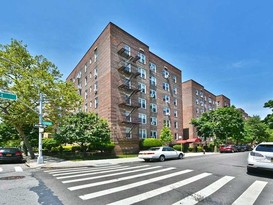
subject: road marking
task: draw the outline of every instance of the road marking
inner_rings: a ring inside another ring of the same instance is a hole
[[[173,204],[174,205],[179,205],[188,204],[193,205],[198,203],[218,190],[234,178],[234,177],[229,176],[225,176],[203,189],[181,200]]]
[[[122,181],[132,179],[139,177],[147,176],[150,175],[163,172],[172,170],[177,168],[171,167],[170,168],[162,169],[145,173],[134,175],[129,176],[120,178],[98,182],[86,184],[72,187],[67,188],[71,191],[87,188],[93,187],[96,186],[108,184]],[[157,167],[152,167],[154,168],[158,168],[161,166],[155,166]]]
[[[131,173],[142,171],[148,170],[152,168],[150,167],[146,168],[138,169],[135,170],[122,172],[115,173],[104,175],[97,176],[85,178],[83,178],[72,180],[62,181],[62,183],[69,183],[83,181],[95,179],[104,178],[106,177],[119,175]],[[125,170],[124,168],[123,170]],[[101,173],[103,173],[102,171]]]
[[[54,174],[51,176],[60,176],[71,175],[81,173],[85,173],[100,172],[104,170],[111,170],[120,168],[121,169],[129,167],[127,166],[122,166],[124,167],[119,166],[117,167],[101,168],[97,168],[84,170],[80,170],[74,171],[76,170],[72,171],[59,173]]]
[[[3,170],[0,166],[0,172],[4,171]]]
[[[243,205],[247,204],[250,205],[254,204],[256,200],[268,182],[256,180],[235,202],[231,205]]]
[[[153,190],[148,192],[137,195],[121,200],[108,204],[109,205],[127,205],[136,203],[153,197],[181,187],[196,181],[211,175],[211,173],[203,173],[186,179],[169,185]]]
[[[17,166],[13,168],[16,170],[14,171],[19,172],[23,172],[23,171],[22,167]]]
[[[126,190],[140,186],[161,180],[176,176],[190,172],[194,171],[192,170],[185,170],[181,171],[165,175],[153,178],[147,179],[145,179],[142,181],[137,182],[129,184],[122,186],[109,189],[92,193],[79,196],[82,200],[86,200],[110,194],[117,192]]]

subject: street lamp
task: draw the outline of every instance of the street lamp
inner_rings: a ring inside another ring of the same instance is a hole
[[[181,147],[181,153],[182,151],[182,136],[179,136],[180,143]]]

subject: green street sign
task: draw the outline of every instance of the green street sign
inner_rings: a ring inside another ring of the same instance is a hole
[[[15,94],[3,92],[0,92],[0,98],[11,100],[17,100],[17,96]]]
[[[52,122],[44,121],[43,120],[42,124],[48,126],[50,126],[54,124]]]

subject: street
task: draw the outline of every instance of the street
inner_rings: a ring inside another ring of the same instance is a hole
[[[185,158],[181,160],[171,160],[163,162],[135,162],[123,164],[111,165],[103,164],[105,165],[94,167],[81,167],[53,169],[30,169],[21,164],[0,165],[2,171],[0,173],[1,179],[5,176],[25,176],[24,178],[11,180],[1,180],[1,184],[5,184],[5,188],[1,185],[1,204],[59,204],[69,205],[72,204],[118,204],[140,204],[144,205],[151,204],[221,204],[249,204],[262,205],[273,204],[273,179],[272,174],[264,175],[259,174],[249,175],[246,172],[246,164],[247,152],[220,154]],[[11,171],[12,167],[19,166],[24,167],[22,172]],[[9,203],[13,200],[15,202],[24,193],[26,197],[22,200],[15,203]],[[10,171],[5,172],[6,168]]]

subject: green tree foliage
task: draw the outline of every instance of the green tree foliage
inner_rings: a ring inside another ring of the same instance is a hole
[[[196,126],[197,132],[199,137],[203,137],[204,139],[205,140],[210,137],[214,136],[214,124],[213,119],[211,115],[211,113],[205,112],[205,114],[204,112],[200,118],[193,118],[191,122],[191,124],[193,124],[195,128]]]
[[[261,120],[259,116],[254,116],[246,120],[245,125],[245,138],[246,142],[250,142],[252,145],[254,142],[259,143],[263,141],[267,141],[270,137],[270,133],[268,131],[268,126],[263,122]]]
[[[85,152],[88,146],[96,147],[110,144],[110,129],[106,120],[100,118],[97,114],[93,113],[86,113],[80,112],[75,114],[71,114],[65,118],[59,128],[59,132],[56,137],[56,141],[57,140],[62,143],[69,143],[71,144],[76,143],[81,146],[81,150]]]
[[[45,120],[49,120],[53,122],[56,127],[61,120],[62,116],[74,109],[80,104],[81,98],[77,93],[74,87],[69,83],[61,81],[61,74],[55,65],[42,56],[31,56],[27,49],[27,46],[16,40],[12,40],[10,44],[6,45],[0,45],[0,89],[16,94],[19,100],[15,101],[11,101],[3,99],[0,99],[0,117],[16,129],[26,146],[31,155],[31,158],[35,158],[31,145],[28,140],[29,132],[29,127],[38,124],[38,116],[36,110],[39,103],[39,92],[43,93],[45,96],[47,104],[45,105],[44,112],[46,115]]]
[[[143,149],[147,149],[151,147],[157,147],[162,145],[161,141],[159,139],[151,138],[146,138],[140,141],[140,148]]]
[[[164,126],[160,133],[160,140],[162,145],[168,145],[172,142],[173,138],[171,131],[168,127]]]
[[[265,123],[269,125],[269,128],[273,129],[273,100],[270,100],[264,104],[264,108],[270,108],[272,112],[272,114],[268,114],[266,118],[264,119]]]

